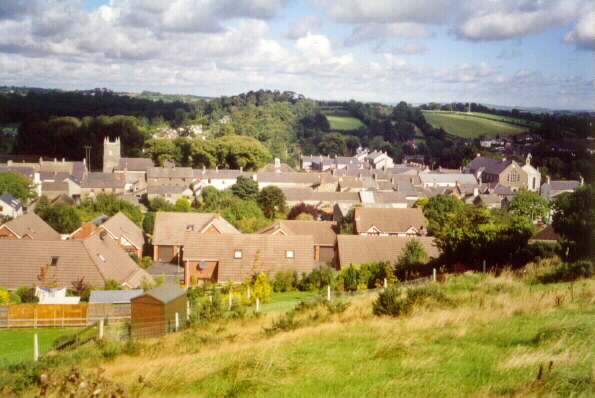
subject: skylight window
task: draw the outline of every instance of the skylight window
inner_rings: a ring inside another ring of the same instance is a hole
[[[98,253],[97,256],[101,261],[105,263],[106,261],[106,259],[102,254]]]
[[[193,225],[187,225],[186,227],[186,231],[193,231],[195,230],[195,226]]]
[[[52,256],[51,259],[51,266],[57,266],[59,258],[58,256]]]

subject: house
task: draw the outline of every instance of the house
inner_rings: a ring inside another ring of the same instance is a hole
[[[581,176],[580,180],[551,180],[549,176],[546,179],[546,183],[541,186],[540,193],[543,198],[549,201],[553,200],[563,193],[567,193],[574,192],[576,189],[584,184],[584,180]]]
[[[125,193],[126,182],[122,174],[95,172],[90,172],[85,176],[81,182],[81,198],[94,197],[101,193],[113,193],[119,195]]]
[[[355,208],[354,215],[354,234],[368,236],[368,235],[383,236],[421,236],[426,234],[427,228],[427,224],[421,209],[417,208]]]
[[[351,265],[357,265],[379,261],[388,261],[392,264],[396,263],[407,243],[413,240],[416,240],[421,243],[429,257],[436,258],[441,254],[432,237],[408,237],[386,236],[337,235],[337,260],[336,265],[338,269],[342,269]]]
[[[240,176],[249,176],[249,173],[245,173],[242,168],[238,170],[234,169],[221,169],[217,168],[213,169],[208,169],[204,168],[201,170],[194,170],[194,180],[196,181],[194,185],[194,190],[198,191],[205,187],[209,186],[214,187],[220,190],[228,189],[237,182],[237,178]]]
[[[532,192],[539,192],[541,185],[541,173],[535,168],[531,165],[532,155],[529,153],[526,158],[525,163],[522,168],[527,175],[527,189]]]
[[[131,299],[131,333],[134,338],[159,337],[171,332],[175,331],[177,321],[181,326],[187,319],[188,304],[187,291],[176,286],[168,284],[149,290],[143,294],[135,297]]]
[[[336,222],[326,221],[278,220],[273,224],[258,231],[257,233],[273,235],[311,235],[313,239],[313,257],[316,262],[323,263],[332,263],[335,257],[336,237],[338,232],[338,226]]]
[[[129,192],[135,192],[145,190],[147,183],[146,172],[149,168],[154,167],[153,161],[148,158],[132,158],[125,157],[120,158],[116,166],[113,170],[114,173],[123,175],[126,184],[124,189]]]
[[[153,236],[153,257],[155,261],[169,262],[173,262],[181,260],[180,252],[184,245],[184,236],[185,232],[197,232],[201,234],[240,234],[240,232],[222,217],[217,214],[209,213],[158,212],[156,213]]]
[[[426,172],[424,173],[420,173],[419,177],[422,188],[434,188],[455,187],[459,185],[478,185],[478,182],[474,175],[457,172],[458,173],[446,173]]]
[[[0,215],[6,217],[14,218],[18,217],[23,214],[24,207],[22,202],[14,197],[13,195],[6,193],[0,196]]]
[[[49,241],[56,240],[61,240],[60,234],[56,231],[37,215],[34,213],[27,213],[8,222],[0,226],[0,239],[18,239],[41,240],[45,240]]]
[[[94,235],[84,240],[54,240],[0,239],[0,285],[9,289],[15,289],[22,286],[42,286],[50,284],[59,287],[71,287],[73,281],[84,279],[85,283],[95,287],[103,287],[108,280],[115,280],[126,287],[135,288],[141,285],[145,280],[152,283],[152,277],[135,263],[127,253],[123,251],[113,239],[107,238],[106,234]]]
[[[479,155],[468,164],[467,172],[472,174],[482,183],[498,183],[508,187],[515,191],[521,188],[526,188],[530,187],[528,173],[514,160],[501,160],[484,157]]]
[[[394,165],[394,161],[386,152],[382,151],[374,151],[366,155],[365,160],[369,166],[373,169],[381,169],[392,168]]]
[[[322,173],[293,173],[271,172],[262,172],[260,173],[255,173],[252,177],[258,184],[260,189],[273,185],[281,188],[306,188],[313,187],[321,183]]]
[[[152,167],[147,169],[147,184],[152,186],[175,185],[189,187],[195,180],[194,174],[196,170],[189,167]]]
[[[562,240],[562,237],[556,232],[551,224],[549,224],[539,231],[534,235],[533,235],[529,241],[531,243],[539,242],[552,243],[558,242]]]
[[[156,198],[161,198],[172,204],[175,204],[177,200],[184,197],[190,200],[194,197],[194,191],[187,186],[177,185],[149,185],[147,188],[147,199],[152,200]]]
[[[318,207],[332,207],[337,203],[348,203],[352,205],[360,203],[359,193],[355,192],[323,192],[315,191],[309,188],[281,188],[286,198],[287,205],[291,207],[300,203],[304,203]]]
[[[311,235],[281,235],[243,234],[206,235],[194,232],[187,232],[185,236],[183,257],[184,263],[184,280],[187,287],[197,281],[206,280],[221,282],[230,281],[242,281],[258,272],[265,272],[271,276],[281,270],[293,270],[300,273],[309,273],[315,266],[313,251],[314,241]]]
[[[145,243],[145,236],[142,230],[123,213],[122,212],[118,212],[99,227],[100,232],[102,230],[106,231],[111,238],[117,241],[121,248],[128,253],[137,255],[140,258],[142,258],[143,250]]]

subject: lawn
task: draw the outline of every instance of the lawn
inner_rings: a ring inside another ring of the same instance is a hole
[[[269,303],[261,305],[261,309],[263,313],[280,312],[292,310],[301,300],[318,295],[314,292],[310,292],[292,291],[293,292],[275,293],[273,294]]]
[[[33,348],[34,334],[38,334],[40,354],[49,351],[53,343],[58,337],[75,333],[82,329],[76,328],[38,328],[36,329],[0,329],[0,363],[10,363],[33,359]]]
[[[341,131],[356,130],[360,128],[365,126],[359,119],[352,117],[347,116],[343,116],[327,115],[327,118],[330,124],[331,130]]]
[[[501,136],[509,136],[526,132],[527,128],[506,122],[504,119],[498,120],[487,119],[486,114],[479,114],[476,116],[473,114],[460,113],[443,111],[423,111],[424,116],[431,125],[436,128],[442,128],[451,135],[466,138],[476,138],[480,136],[492,137]],[[498,118],[498,116],[492,115],[487,116]]]

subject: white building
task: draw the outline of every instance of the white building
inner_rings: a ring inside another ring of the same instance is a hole
[[[7,217],[15,218],[23,214],[23,205],[21,201],[20,201],[10,194],[7,193],[0,196],[0,215]]]
[[[541,185],[541,176],[540,172],[531,165],[532,154],[527,154],[525,165],[522,166],[522,169],[527,173],[528,177],[528,182],[527,187],[529,191],[534,192],[539,192]]]

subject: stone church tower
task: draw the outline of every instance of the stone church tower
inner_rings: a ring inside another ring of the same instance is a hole
[[[109,137],[105,137],[103,146],[104,150],[103,157],[103,173],[111,173],[117,166],[121,157],[121,148],[120,141],[119,137],[116,137],[114,142],[111,141]]]

